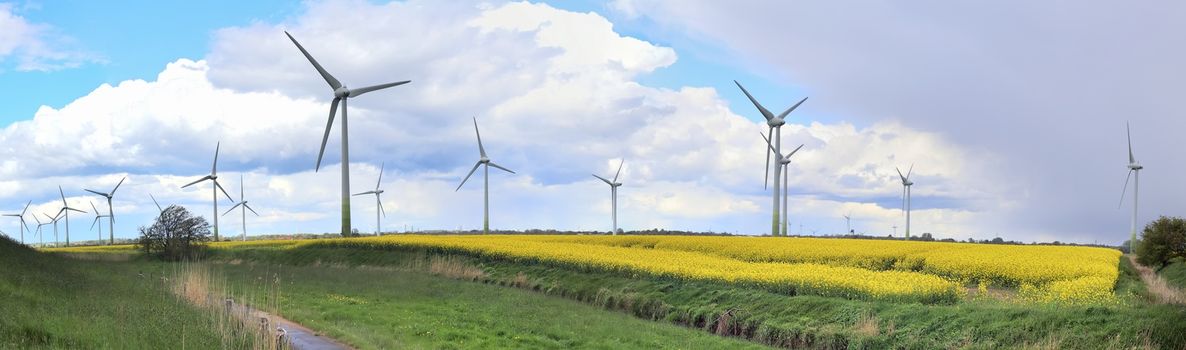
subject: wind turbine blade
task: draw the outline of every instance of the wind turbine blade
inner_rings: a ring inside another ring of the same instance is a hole
[[[163,212],[163,209],[155,199],[155,197],[150,194],[150,199],[151,197],[154,203],[158,208],[159,211]]]
[[[66,200],[64,196],[64,192],[62,190],[61,186],[59,186],[60,195],[62,200],[64,204],[64,206],[68,206],[68,204],[66,204]]]
[[[612,182],[606,179],[595,174],[593,174],[591,175],[599,179],[607,184],[612,186],[613,184]]]
[[[476,121],[476,117],[473,118],[475,128],[475,132],[477,136],[477,140],[479,144],[480,154],[483,158],[487,156],[485,151],[480,137],[480,133]]]
[[[355,89],[350,89],[350,97],[356,97],[366,93],[405,84],[411,82],[410,81],[403,81],[390,83],[371,86]]]
[[[1129,160],[1130,164],[1135,163],[1135,158],[1133,154],[1131,142],[1131,130],[1130,126],[1128,122],[1126,122],[1126,131],[1128,142]]]
[[[319,170],[320,164],[322,160],[324,153],[329,134],[332,128],[333,123],[337,108],[341,98],[335,97],[331,104],[331,109],[324,134],[316,164],[315,171]]]
[[[91,225],[90,229],[93,230],[95,226],[98,222],[101,217],[102,216],[96,216],[94,220],[93,219],[92,227]]]
[[[81,210],[69,207],[65,207],[67,208],[63,208],[63,210],[70,210],[81,213],[88,213],[83,210]]]
[[[20,216],[23,218],[23,217],[27,211],[28,207],[31,205],[31,201],[29,201],[21,212]]]
[[[246,204],[244,204],[244,208],[245,207],[250,211],[257,216],[261,216],[255,210],[248,205]]]
[[[26,230],[30,230],[30,229],[26,222],[23,218],[23,216],[22,215],[20,222],[21,220],[21,224],[25,227]]]
[[[245,202],[238,202],[227,210],[223,215],[224,216],[230,213],[231,212],[236,208],[242,205]]]
[[[515,174],[515,172],[513,171],[496,164],[492,162],[489,162],[488,165],[492,166],[499,169],[503,170],[512,174]]]
[[[782,119],[784,118],[808,99],[808,97],[804,97],[803,99],[783,112],[779,115],[778,114],[778,118]]]
[[[108,195],[105,193],[103,193],[88,189],[84,189],[84,191],[90,192],[94,194],[106,197]]]
[[[800,150],[804,145],[805,144],[802,144],[797,147],[790,153],[786,155],[787,160],[788,159]]]
[[[374,194],[377,192],[373,191],[367,191],[365,192],[358,193],[351,195],[353,196],[357,196],[369,194]]]
[[[217,166],[220,147],[220,143],[219,141],[216,145],[216,151],[212,167],[211,175],[216,175],[217,173]]]
[[[902,175],[899,168],[895,167],[895,169],[899,175],[904,186],[906,182],[906,177]]]
[[[302,45],[293,38],[290,34],[285,31],[286,36],[292,41],[316,69],[329,85],[335,90],[343,86],[342,84],[322,67],[307,51]]]
[[[911,165],[906,175],[905,179],[907,180],[911,177],[913,165],[915,164],[911,164]]]
[[[376,185],[376,190],[378,190],[380,186],[384,170],[385,166],[385,162],[381,164],[381,169]]]
[[[734,80],[735,84],[740,88],[747,97],[757,108],[766,120],[770,120],[774,117],[773,113],[768,110],[759,103],[740,83]]]
[[[770,166],[770,153],[776,151],[772,145],[771,140],[767,136],[763,135],[763,139],[765,140],[768,145],[768,149],[766,153],[765,178],[764,176],[764,189],[766,189],[768,185],[769,180]],[[768,131],[769,135],[773,135],[773,126],[769,126]]]
[[[244,201],[245,203],[245,184],[243,179],[243,175],[244,174],[240,173],[241,191],[240,201]]]
[[[90,203],[97,216],[99,212],[98,210],[94,204],[92,200]]]
[[[468,180],[481,164],[481,162],[477,162],[466,177],[463,180],[459,186],[455,190],[455,192],[459,190],[464,184]]]
[[[1126,179],[1120,200],[1120,203],[1118,204],[1118,208],[1122,207],[1124,200],[1127,188],[1127,184],[1128,184],[1132,174],[1134,170],[1130,169],[1127,176],[1126,175]]]
[[[384,218],[386,217],[385,210],[383,206],[381,201],[378,202],[378,207],[380,211],[380,212]]]
[[[232,202],[234,202],[233,198],[230,196],[220,184],[217,180],[213,180],[214,184],[226,197],[227,198]]]
[[[114,195],[114,194],[122,184],[127,178],[127,175],[120,180],[110,193],[110,195]]]
[[[185,185],[180,188],[185,188],[201,182],[212,178],[208,175]]]
[[[616,182],[620,174],[621,169],[624,164],[624,158],[620,163],[617,172],[615,173],[614,180],[612,181]]]

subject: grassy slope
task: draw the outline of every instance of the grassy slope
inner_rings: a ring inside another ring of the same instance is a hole
[[[0,348],[122,348],[135,349],[206,348],[220,348],[220,340],[207,315],[169,295],[159,280],[162,265],[143,262],[104,262],[78,261],[32,251],[5,239],[0,239]],[[157,278],[139,277],[140,272]]]
[[[281,312],[285,317],[361,348],[468,348],[545,349],[568,348],[623,349],[639,348],[728,349],[762,348],[755,344],[733,339],[723,338],[673,325],[651,322],[565,299],[545,296],[527,291],[454,280],[420,273],[373,269],[357,269],[323,266],[283,267],[259,265],[221,265],[221,270],[234,286],[249,289],[260,280],[281,279]]]
[[[1080,306],[1024,305],[988,300],[962,302],[954,305],[928,305],[913,303],[872,302],[808,296],[789,296],[762,291],[703,282],[640,278],[596,271],[577,271],[555,267],[466,257],[470,264],[479,265],[488,275],[483,281],[490,284],[515,285],[608,308],[623,310],[645,319],[659,319],[709,330],[718,330],[717,320],[724,314],[728,314],[725,332],[773,345],[788,346],[877,348],[894,347],[917,348],[996,348],[1043,344],[1063,348],[1115,348],[1153,344],[1168,348],[1183,348],[1186,344],[1186,308],[1151,305],[1143,302],[1144,288],[1127,264],[1122,266],[1122,276],[1117,288],[1126,303],[1115,306]],[[256,247],[222,250],[217,253],[223,259],[247,259],[274,263],[306,265],[318,262],[332,262],[350,265],[403,266],[425,257],[423,252],[389,251],[371,251],[337,248],[301,248],[284,250]],[[876,326],[857,327],[861,319]]]
[[[1165,278],[1170,284],[1179,288],[1186,289],[1186,262],[1180,259],[1161,270],[1159,274]]]

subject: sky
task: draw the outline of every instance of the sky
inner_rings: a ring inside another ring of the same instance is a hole
[[[80,3],[0,2],[0,213],[18,213],[31,202],[26,218],[30,226],[61,209],[63,194],[70,207],[107,212],[106,200],[83,189],[107,192],[126,176],[113,201],[116,237],[131,238],[158,213],[149,195],[212,218],[210,184],[180,187],[209,173],[217,144],[219,181],[238,202],[241,190],[260,216],[247,213],[248,235],[337,232],[340,218],[340,122],[335,122],[320,171],[314,167],[333,92],[283,33],[287,30],[336,77],[352,88],[407,79],[413,82],[349,100],[351,193],[373,190],[382,166],[383,231],[479,229],[482,223],[481,173],[456,189],[479,156],[472,126],[476,118],[490,158],[517,173],[490,172],[491,227],[497,229],[610,230],[610,188],[591,175],[611,176],[624,159],[619,196],[619,224],[624,230],[662,229],[769,234],[772,200],[763,182],[765,120],[734,84],[738,80],[766,107],[777,112],[808,96],[782,129],[783,146],[804,145],[789,167],[791,234],[820,235],[846,232],[845,214],[856,232],[876,235],[903,234],[902,189],[895,167],[913,168],[911,232],[943,238],[1118,244],[1128,238],[1132,200],[1121,201],[1127,173],[1126,123],[1131,123],[1135,156],[1142,164],[1138,223],[1186,212],[1186,191],[1173,174],[1186,173],[1182,141],[1174,134],[1186,126],[1176,94],[1186,73],[1180,36],[1186,5],[1100,2],[1006,2],[978,3],[870,1],[858,7],[830,2],[703,2],[644,0],[538,2],[344,1],[169,2]],[[359,196],[352,200],[352,226],[364,232],[375,231],[375,197]],[[241,212],[223,214],[233,201],[219,195],[220,232],[227,237],[243,233]],[[96,238],[93,213],[71,215],[72,240]],[[19,239],[19,220],[3,216],[0,231]],[[42,239],[52,240],[52,226],[45,226]]]

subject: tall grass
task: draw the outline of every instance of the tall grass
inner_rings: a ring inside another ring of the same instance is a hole
[[[245,305],[241,303],[242,298],[235,299],[226,279],[207,265],[202,263],[187,262],[175,264],[169,286],[173,294],[189,303],[211,312],[209,320],[211,327],[217,330],[223,348],[268,350],[289,349],[287,340],[283,338],[283,332],[276,327],[276,316],[257,311],[254,307],[262,306],[270,310],[277,310],[279,306],[280,287],[278,279],[271,283],[256,284],[266,292],[249,294],[259,298]]]

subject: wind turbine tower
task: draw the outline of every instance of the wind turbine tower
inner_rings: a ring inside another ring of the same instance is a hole
[[[113,227],[114,218],[112,200],[114,194],[122,184],[127,177],[125,176],[110,192],[106,193],[96,191],[88,189],[83,189],[89,192],[105,197],[109,208],[109,212],[107,216],[109,220],[109,244],[114,244],[114,225]],[[96,208],[96,215],[98,215],[98,212]],[[101,242],[101,236],[100,239]]]
[[[24,238],[24,234],[28,227],[25,220],[24,216],[26,213],[28,208],[31,204],[31,201],[29,201],[19,214],[5,214],[2,216],[7,216],[18,217],[20,222],[20,233],[21,245],[25,244]]]
[[[1131,221],[1131,230],[1129,244],[1129,250],[1130,254],[1135,253],[1135,246],[1137,227],[1137,221],[1139,198],[1139,174],[1143,167],[1135,158],[1132,150],[1131,133],[1131,129],[1126,122],[1126,130],[1128,138],[1129,163],[1127,166],[1129,169],[1126,179],[1120,205],[1122,206],[1129,179],[1131,177],[1133,181],[1133,211]]]
[[[622,186],[622,183],[617,182],[621,170],[624,163],[624,158],[620,163],[618,168],[612,181],[599,176],[595,174],[591,175],[601,180],[611,187],[611,199],[612,235],[616,235],[618,231],[616,203],[617,193],[618,187]]]
[[[906,217],[905,234],[906,239],[910,239],[911,209],[911,188],[914,183],[909,179],[912,172],[913,164],[909,168],[907,175],[903,176],[899,169],[896,168],[903,186],[903,209]]]
[[[185,188],[198,183],[209,180],[213,183],[212,189],[214,238],[216,242],[220,240],[219,232],[218,209],[217,193],[221,190],[228,199],[233,202],[233,200],[218,181],[217,168],[217,163],[220,146],[220,142],[216,144],[216,150],[212,168],[210,174],[183,186],[180,188]]]
[[[385,218],[385,211],[382,205],[380,197],[384,190],[380,189],[381,180],[385,166],[385,162],[381,166],[381,170],[374,190],[353,194],[356,196],[370,194],[374,194],[375,196],[377,209],[376,210],[376,228],[375,235],[379,236],[381,232],[381,228],[380,213]]]
[[[489,167],[492,166],[512,174],[516,173],[495,163],[488,158],[483,146],[475,116],[474,121],[475,131],[478,142],[480,154],[480,158],[471,170],[459,185],[455,191],[459,190],[473,174],[479,166],[484,166],[484,211],[483,230],[484,234],[489,234]]]
[[[789,217],[788,213],[789,183],[789,167],[791,156],[802,148],[804,144],[801,144],[791,152],[785,155],[775,152],[775,156],[778,163],[776,167],[781,168],[781,173],[783,174],[782,213],[781,217],[782,221],[781,236],[788,236]],[[760,134],[767,144],[770,150],[775,149],[771,142],[765,135],[760,133]]]
[[[247,199],[246,201],[244,191],[245,186],[242,174],[241,175],[241,194],[240,201],[233,206],[229,209],[222,215],[226,215],[228,214],[238,207],[242,207],[242,224],[243,226],[242,241],[246,241],[247,232],[246,227],[246,212],[249,210],[258,217],[259,215],[256,211],[247,204]],[[159,209],[160,208],[158,203],[157,205]]]

